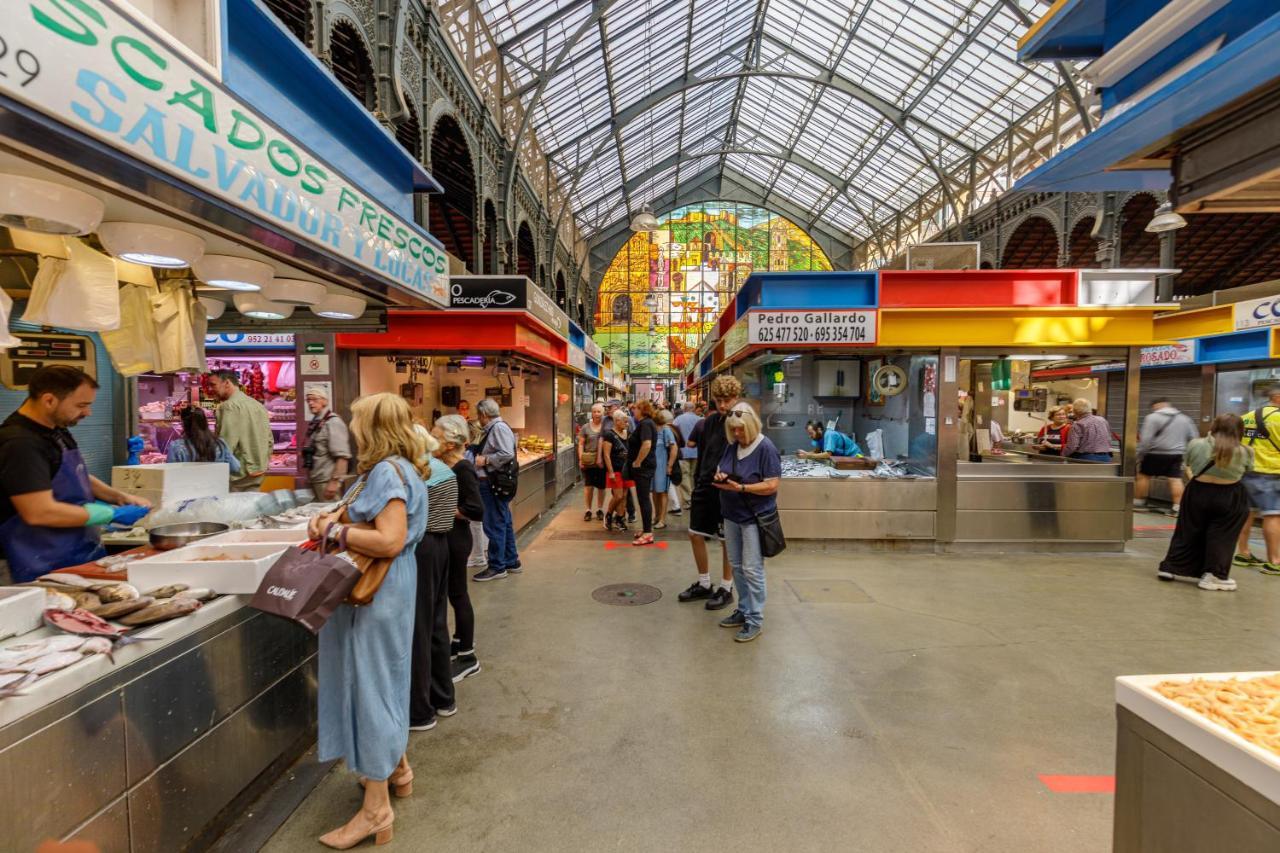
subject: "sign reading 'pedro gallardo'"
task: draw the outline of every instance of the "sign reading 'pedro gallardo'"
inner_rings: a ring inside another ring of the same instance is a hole
[[[439,242],[368,197],[320,159],[231,94],[169,42],[169,37],[110,0],[32,0],[7,7],[0,58],[0,91],[184,181],[263,218],[285,231],[335,254],[404,290],[442,306],[448,303],[447,259]]]

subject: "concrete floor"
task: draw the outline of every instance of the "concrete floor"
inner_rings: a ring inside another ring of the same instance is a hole
[[[1110,775],[1114,769],[1113,678],[1119,674],[1270,669],[1280,656],[1280,580],[1240,569],[1238,593],[1205,593],[1188,584],[1158,584],[1153,574],[1168,533],[1143,531],[1124,555],[951,556],[841,553],[797,545],[769,564],[765,634],[755,644],[737,645],[701,605],[679,605],[674,596],[692,580],[689,547],[674,529],[668,549],[605,548],[604,532],[583,522],[577,496],[522,551],[524,575],[472,588],[483,673],[459,686],[459,714],[409,741],[417,777],[414,797],[396,803],[395,845],[401,849],[555,851],[847,850],[852,851],[1109,851],[1112,796],[1049,793],[1036,774]],[[315,851],[317,836],[347,820],[360,802],[352,775],[340,766],[326,778],[267,845],[268,851]],[[601,584],[650,583],[664,591],[660,602],[633,608],[601,606],[590,595]],[[1134,524],[1160,528],[1171,521],[1141,513]]]

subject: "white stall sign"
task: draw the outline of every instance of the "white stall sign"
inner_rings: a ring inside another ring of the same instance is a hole
[[[749,312],[748,343],[752,345],[874,345],[877,341],[877,312],[873,310],[754,310]]]
[[[1195,360],[1195,354],[1193,342],[1180,341],[1173,344],[1141,348],[1141,367],[1150,367],[1183,364],[1192,364]]]

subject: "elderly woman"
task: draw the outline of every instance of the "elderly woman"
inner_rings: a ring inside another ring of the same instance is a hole
[[[1049,414],[1050,420],[1040,430],[1037,436],[1037,447],[1040,453],[1046,455],[1061,456],[1066,438],[1071,428],[1066,407],[1056,407]]]
[[[323,845],[345,850],[372,836],[379,845],[391,840],[394,815],[390,804],[388,783],[401,798],[412,793],[413,772],[404,755],[408,740],[411,661],[414,617],[411,603],[416,595],[417,567],[413,551],[425,532],[427,514],[424,445],[415,430],[409,404],[397,394],[383,393],[358,400],[352,407],[351,431],[358,445],[357,470],[360,476],[338,512],[314,517],[308,530],[312,538],[329,537],[345,544],[348,550],[373,557],[394,559],[372,603],[358,608],[343,603],[319,632],[318,754],[321,761],[343,758],[350,769],[366,779],[362,809],[344,825],[320,838]]]
[[[450,467],[457,480],[457,504],[452,528],[447,537],[449,560],[447,592],[449,603],[454,609],[455,633],[450,645],[452,664],[452,679],[455,684],[480,672],[474,641],[474,610],[470,600],[466,574],[472,545],[472,523],[483,518],[483,508],[474,464],[466,457],[466,449],[470,440],[469,424],[460,415],[448,415],[437,420],[431,433],[439,442],[438,459]]]
[[[672,426],[673,416],[669,409],[662,409],[656,413],[657,434],[653,447],[655,462],[652,490],[653,498],[653,529],[666,529],[666,519],[669,501],[670,480],[673,468],[678,463],[679,453],[679,444]]]
[[[778,449],[761,431],[761,422],[747,403],[737,403],[724,421],[729,445],[722,456],[713,479],[714,486],[721,490],[720,500],[724,521],[725,545],[739,595],[739,608],[719,623],[722,627],[739,629],[735,636],[737,642],[749,642],[757,638],[762,631],[766,586],[764,563],[758,517],[776,510],[776,494],[781,478],[781,458]]]
[[[628,458],[628,446],[630,417],[624,408],[616,408],[611,417],[613,428],[602,433],[602,448],[606,472],[606,485],[612,492],[606,515],[604,526],[606,530],[626,531],[625,509],[628,490],[635,487],[635,482],[625,478]]]
[[[582,425],[578,433],[578,457],[584,483],[585,505],[584,521],[590,522],[593,518],[592,513],[593,497],[596,505],[595,520],[603,520],[603,509],[605,490],[605,470],[602,451],[602,434],[606,428],[604,422],[604,404],[596,403],[591,406],[588,422]]]

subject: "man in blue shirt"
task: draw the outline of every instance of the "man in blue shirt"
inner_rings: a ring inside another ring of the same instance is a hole
[[[806,429],[811,439],[814,451],[798,451],[797,456],[801,458],[820,459],[829,459],[834,456],[849,457],[862,455],[862,451],[853,438],[836,430],[826,430],[823,424],[818,421],[811,421],[806,425]]]
[[[679,488],[682,505],[687,506],[691,500],[692,489],[696,475],[698,452],[692,437],[694,429],[702,418],[695,413],[693,403],[686,401],[683,405],[681,414],[675,417],[674,424],[685,444],[680,453],[680,463],[682,470],[682,480]]]

